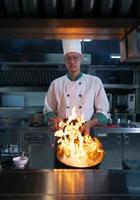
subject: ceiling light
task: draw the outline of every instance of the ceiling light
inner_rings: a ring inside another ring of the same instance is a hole
[[[120,59],[120,54],[111,54],[110,57],[112,59]]]
[[[89,39],[82,39],[79,41],[90,42],[93,40]]]

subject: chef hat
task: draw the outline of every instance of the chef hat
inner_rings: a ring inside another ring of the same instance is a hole
[[[80,40],[76,39],[64,39],[63,41],[62,39],[63,49],[64,55],[65,55],[70,52],[76,52],[80,54],[81,54],[81,44]]]

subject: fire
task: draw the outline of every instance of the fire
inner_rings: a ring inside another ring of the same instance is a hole
[[[102,144],[100,142],[97,137],[92,138],[90,135],[86,135],[80,131],[82,126],[85,122],[83,117],[77,117],[75,110],[73,107],[72,114],[68,119],[65,119],[59,124],[60,130],[56,131],[54,135],[58,137],[57,155],[58,159],[62,162],[68,165],[76,167],[86,167],[93,166],[99,164],[102,160],[104,156],[104,152]]]

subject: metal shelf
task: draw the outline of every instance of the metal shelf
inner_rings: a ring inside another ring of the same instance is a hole
[[[104,87],[107,88],[121,89],[135,89],[139,88],[139,85],[137,84],[104,84]]]
[[[46,87],[0,87],[0,92],[19,91],[21,92],[26,91],[32,91],[39,92],[43,91],[41,92],[45,92],[49,89]],[[139,85],[137,84],[104,84],[104,88],[120,89],[135,89],[139,88]]]
[[[45,92],[49,89],[46,87],[0,87],[0,92],[14,92],[12,91],[16,92],[14,91],[21,92],[27,91],[30,92]]]

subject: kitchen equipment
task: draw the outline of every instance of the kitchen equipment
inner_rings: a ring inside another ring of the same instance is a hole
[[[57,138],[57,157],[59,161],[69,166],[81,168],[90,167],[98,165],[103,159],[105,154],[103,147],[101,143],[97,137],[91,137],[91,135],[89,135],[85,134],[82,130],[83,124],[86,122],[81,118],[76,116],[75,107],[74,109],[73,107],[71,116],[69,116],[69,118],[62,120],[59,124],[60,129],[54,133]]]
[[[97,164],[93,166],[84,167],[80,167],[68,165],[66,163],[62,163],[57,157],[57,155],[54,160],[54,168],[57,169],[99,169],[99,167],[101,163]]]
[[[96,160],[91,163],[89,162],[90,163],[85,162],[84,164],[84,162],[82,163],[83,160],[81,158],[81,162],[77,162],[80,160],[74,159],[70,159],[68,158],[69,159],[65,158],[67,157],[63,158],[57,153],[57,157],[59,161],[63,163],[62,164],[60,163],[60,166],[66,168],[70,167],[71,168],[97,168],[95,167],[99,168],[98,167],[103,160],[105,155],[105,152],[102,151],[100,155]]]
[[[54,137],[50,128],[51,127],[28,127],[23,129],[23,150],[28,153],[27,154],[29,158],[29,168],[34,169],[39,169],[44,168],[42,169],[49,168],[53,168],[54,164],[53,157],[54,155],[53,148],[51,148],[51,146],[53,143],[53,139]]]
[[[14,156],[13,161],[16,166],[16,167],[20,168],[24,168],[28,161],[28,157],[26,156],[17,156],[19,157],[15,157]]]
[[[133,113],[135,110],[135,94],[128,94],[128,108],[129,112]]]
[[[62,159],[58,157],[57,150],[58,146],[57,144],[57,140],[55,137],[54,144],[55,144],[53,149],[54,151],[54,168],[57,169],[99,169],[99,167],[101,163],[104,159],[103,157],[103,160],[101,162],[95,165],[89,166],[85,166],[83,167],[79,166],[79,167],[75,165],[75,166],[70,165],[72,164],[68,165],[66,162],[62,162]],[[105,152],[104,155],[105,157]]]
[[[30,116],[29,121],[30,126],[35,127],[41,127],[46,126],[44,123],[44,117],[43,112],[39,112],[35,113],[35,114]]]
[[[1,156],[4,157],[13,157],[18,156],[21,151],[21,137],[20,139],[21,134],[21,130],[20,126],[10,125],[8,125],[4,124],[6,125],[1,125],[0,128],[0,138],[1,152]]]
[[[111,111],[112,107],[112,94],[111,93],[107,93],[107,96],[109,104],[109,111]]]
[[[116,106],[119,113],[121,113],[126,112],[126,111],[128,107],[127,102],[127,97],[128,99],[127,95],[118,95],[117,98],[117,105]]]
[[[20,124],[22,120],[22,118],[19,118],[15,117],[17,118],[11,117],[1,117],[0,120],[0,126],[6,126],[4,127],[9,126],[16,126],[20,125]]]

